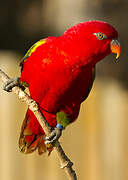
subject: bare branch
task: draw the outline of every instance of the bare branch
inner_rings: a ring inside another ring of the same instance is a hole
[[[13,89],[12,87],[12,92],[17,95],[20,99],[26,103],[31,111],[33,111],[33,112],[37,119],[44,131],[47,136],[49,135],[51,131],[50,129],[51,129],[48,123],[40,111],[36,102],[32,99],[31,99],[29,95],[20,88],[18,87],[14,87]],[[76,180],[77,179],[76,174],[74,170],[72,168],[73,163],[70,160],[66,155],[63,150],[59,142],[60,141],[57,141],[54,148],[57,154],[60,161],[61,167],[62,168],[64,169],[67,175],[68,179],[72,180]],[[0,80],[4,83],[10,79],[7,74],[5,74],[0,68]]]

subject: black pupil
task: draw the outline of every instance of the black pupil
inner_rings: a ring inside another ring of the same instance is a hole
[[[99,34],[99,37],[102,38],[104,36],[101,34]]]

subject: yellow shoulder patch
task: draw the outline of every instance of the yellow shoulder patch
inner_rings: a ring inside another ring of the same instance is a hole
[[[46,40],[47,39],[42,39],[37,42],[28,50],[23,59],[25,59],[29,57],[29,55],[30,57],[32,53],[35,52],[35,51],[37,48],[38,47],[44,44],[45,44]]]
[[[42,39],[37,42],[32,46],[31,47],[27,52],[23,58],[20,64],[21,68],[21,73],[23,69],[23,65],[25,61],[26,61],[29,56],[31,56],[31,55],[37,48],[38,47],[46,43],[46,39]]]

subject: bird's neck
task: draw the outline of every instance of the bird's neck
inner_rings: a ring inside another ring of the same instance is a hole
[[[61,48],[75,60],[77,61],[78,60],[81,65],[85,65],[92,64],[92,66],[94,66],[98,60],[98,57],[96,57],[94,52],[91,51],[91,48],[89,48],[89,43],[85,43],[84,39],[83,39],[78,36],[79,37],[73,36],[75,37],[71,36],[62,36],[61,39]]]

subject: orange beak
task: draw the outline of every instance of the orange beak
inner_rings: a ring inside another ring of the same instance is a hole
[[[110,46],[111,52],[116,54],[116,59],[118,59],[120,55],[121,51],[121,48],[120,43],[117,39],[113,39],[110,44]]]

